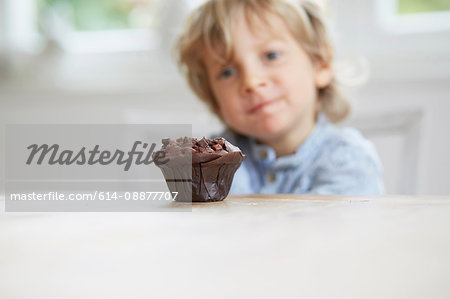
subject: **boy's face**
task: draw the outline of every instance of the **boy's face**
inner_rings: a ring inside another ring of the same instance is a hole
[[[314,124],[317,107],[317,88],[328,85],[331,80],[331,70],[327,67],[322,67],[315,66],[307,54],[294,38],[282,20],[274,15],[269,15],[268,20],[270,25],[257,22],[251,28],[242,13],[232,34],[233,42],[233,56],[232,61],[226,63],[216,59],[208,52],[205,59],[210,85],[217,102],[221,116],[228,126],[242,134],[254,137],[264,143],[273,142],[283,138],[301,138],[296,134],[302,134],[302,130],[311,130]]]

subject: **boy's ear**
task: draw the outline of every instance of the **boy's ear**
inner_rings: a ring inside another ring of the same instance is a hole
[[[319,61],[318,63],[317,61],[316,67],[315,82],[316,88],[323,88],[331,84],[331,83],[333,79],[333,72],[332,68],[330,64],[323,61]]]

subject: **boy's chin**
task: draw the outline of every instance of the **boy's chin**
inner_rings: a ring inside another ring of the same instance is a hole
[[[282,139],[283,139],[285,135],[283,134],[270,134],[258,136],[253,137],[258,141],[258,143],[270,145],[274,143],[278,142]]]
[[[276,142],[282,139],[286,136],[287,136],[287,130],[283,130],[282,128],[270,128],[272,129],[263,130],[259,130],[256,132],[252,132],[254,133],[250,135],[253,137],[259,142],[265,144],[270,144],[274,142]]]
[[[286,123],[284,123],[279,121],[277,122],[272,122],[263,124],[255,130],[255,134],[257,134],[259,138],[263,138],[268,140],[272,140],[281,138],[288,133],[289,129],[289,128]]]
[[[232,130],[242,135],[251,137],[261,142],[266,143],[270,143],[283,138],[287,135],[289,135],[289,127],[288,123],[280,119],[267,119],[266,117],[265,121],[259,122],[255,122],[251,128],[249,128],[248,124],[239,126],[229,126]]]

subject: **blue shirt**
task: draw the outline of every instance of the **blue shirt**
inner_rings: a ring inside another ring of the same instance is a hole
[[[373,144],[362,136],[360,132],[352,128],[339,128],[329,122],[324,115],[319,115],[318,121],[310,134],[293,155],[285,156],[277,158],[274,150],[270,147],[259,144],[252,138],[240,135],[228,130],[222,136],[241,149],[246,156],[245,160],[235,175],[231,189],[229,194],[253,194],[257,193],[272,194],[276,193],[319,194],[384,194],[384,187],[382,179],[382,167]]]

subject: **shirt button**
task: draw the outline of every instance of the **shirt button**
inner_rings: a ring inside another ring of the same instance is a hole
[[[265,150],[261,150],[259,153],[259,157],[262,159],[266,159],[267,157],[267,151]]]
[[[268,182],[272,183],[275,182],[276,178],[275,174],[269,174],[267,178]]]

